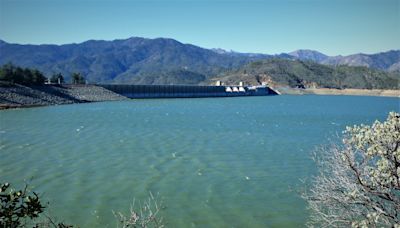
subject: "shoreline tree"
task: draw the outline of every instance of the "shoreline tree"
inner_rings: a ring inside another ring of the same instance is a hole
[[[13,84],[32,85],[42,85],[46,81],[46,77],[38,70],[37,69],[23,68],[13,65],[11,62],[0,67],[0,80],[3,81]]]
[[[79,73],[73,73],[71,77],[72,79],[72,83],[75,84],[85,84],[86,82],[84,77]]]
[[[61,73],[57,73],[57,74],[52,75],[51,79],[50,77],[50,82],[53,83],[57,83],[61,84],[64,83],[64,78],[62,74]]]
[[[311,214],[308,226],[327,227],[400,227],[400,113],[391,112],[384,123],[377,121],[371,126],[364,125],[351,127],[347,127],[344,132],[343,145],[335,145],[327,149],[321,149],[314,157],[318,166],[318,175],[313,179],[311,188],[303,194],[303,198],[307,200]]]

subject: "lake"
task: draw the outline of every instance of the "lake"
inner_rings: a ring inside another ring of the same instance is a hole
[[[128,212],[134,198],[136,202],[146,200],[150,192],[161,197],[165,207],[162,214],[168,227],[303,227],[308,215],[305,202],[301,198],[299,193],[304,187],[302,180],[307,180],[317,171],[309,154],[318,146],[337,140],[346,125],[370,124],[375,120],[385,120],[389,111],[399,111],[399,98],[347,96],[283,96],[220,98],[180,99],[156,99],[80,104],[0,111],[0,182],[9,182],[20,187],[27,179],[36,192],[41,193],[42,199],[50,203],[49,212],[62,221],[84,227],[115,227],[116,222],[112,211]]]

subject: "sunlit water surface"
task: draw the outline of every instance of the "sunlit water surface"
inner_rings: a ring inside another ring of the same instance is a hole
[[[284,96],[204,99],[154,99],[69,105],[0,111],[0,182],[6,181],[19,185],[33,177],[30,183],[43,199],[50,202],[50,213],[63,221],[83,227],[115,227],[116,223],[112,210],[127,212],[133,199],[145,200],[150,192],[161,195],[165,206],[162,213],[168,227],[303,227],[308,215],[305,203],[298,194],[304,186],[301,180],[308,180],[316,171],[310,154],[316,146],[328,143],[344,130],[345,126],[363,123],[370,124],[376,119],[384,120],[390,110],[399,110],[399,98],[344,96]]]

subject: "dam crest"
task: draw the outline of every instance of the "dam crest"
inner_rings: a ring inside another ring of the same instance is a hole
[[[183,85],[134,85],[112,84],[101,84],[97,85],[113,92],[129,98],[186,98],[209,97],[226,97],[249,96],[261,96],[278,95],[278,92],[265,85],[259,86],[249,86],[235,85],[231,86],[227,85],[215,86]]]

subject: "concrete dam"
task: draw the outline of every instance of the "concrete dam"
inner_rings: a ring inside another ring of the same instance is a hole
[[[267,86],[209,86],[187,85],[130,85],[105,84],[101,85],[97,85],[121,95],[130,98],[188,98],[211,97],[225,97],[248,96],[259,96],[278,95],[278,93],[272,89]]]

